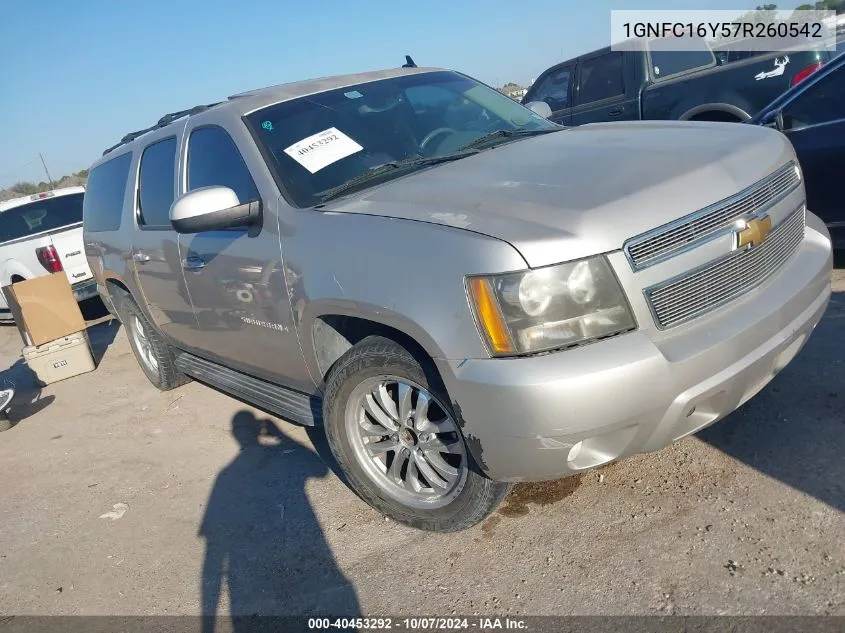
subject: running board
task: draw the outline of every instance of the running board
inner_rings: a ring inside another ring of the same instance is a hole
[[[182,372],[248,403],[272,413],[290,422],[307,426],[319,425],[322,421],[322,404],[320,399],[276,385],[209,361],[186,352],[179,352],[176,358],[176,366]]]

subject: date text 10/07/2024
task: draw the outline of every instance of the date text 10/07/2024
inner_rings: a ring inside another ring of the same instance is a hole
[[[446,618],[442,617],[378,618],[308,618],[308,630],[388,630],[427,631],[470,630],[484,631],[505,630],[523,630],[528,629],[525,621],[517,618],[485,617],[476,616],[471,618],[459,617]]]

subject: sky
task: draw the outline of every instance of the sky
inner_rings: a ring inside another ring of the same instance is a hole
[[[652,0],[645,2],[598,0],[529,0],[421,0],[301,0],[297,2],[277,0],[0,0],[0,188],[22,180],[47,180],[38,155],[42,153],[53,180],[87,167],[127,132],[148,127],[166,113],[216,101],[245,90],[302,79],[400,66],[409,53],[417,64],[455,69],[496,87],[510,81],[524,85],[554,63],[610,44],[610,9],[753,9],[757,0]]]

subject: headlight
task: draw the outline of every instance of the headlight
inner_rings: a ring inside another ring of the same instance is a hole
[[[584,260],[516,273],[468,278],[469,297],[476,320],[492,354],[498,356],[532,353],[568,346],[626,331],[637,327],[623,292],[605,257],[597,256]]]

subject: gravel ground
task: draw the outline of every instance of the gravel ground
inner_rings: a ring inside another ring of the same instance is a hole
[[[144,378],[117,323],[102,323],[89,330],[101,363],[98,371],[33,392],[19,356],[20,341],[13,327],[0,330],[0,359],[24,396],[13,413],[18,425],[0,435],[0,614],[121,614],[274,613],[457,614],[845,614],[845,459],[845,363],[845,269],[835,271],[835,295],[826,316],[799,357],[758,396],[722,423],[656,454],[639,456],[569,480],[517,487],[498,512],[479,527],[454,535],[426,534],[387,521],[353,495],[318,456],[326,450],[315,434],[267,416],[196,382],[172,392],[158,393]]]

